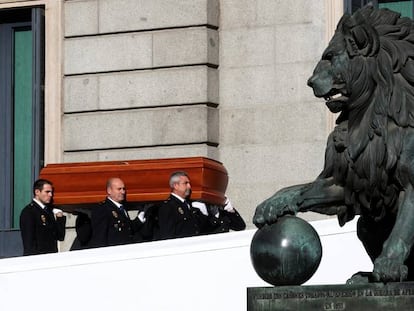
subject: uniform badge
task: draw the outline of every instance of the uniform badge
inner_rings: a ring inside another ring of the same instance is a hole
[[[115,230],[120,231],[122,231],[123,223],[122,224],[121,220],[118,219],[117,221],[118,222],[113,225],[115,229]],[[117,215],[115,211],[113,211],[113,214],[116,219],[117,217]],[[114,214],[115,212],[116,216]]]
[[[46,216],[45,215],[41,215],[41,219],[42,225],[46,225]]]
[[[118,218],[118,213],[116,211],[112,211],[112,214],[114,218]]]
[[[178,211],[182,216],[184,213],[184,209],[183,211],[182,207],[178,207]]]

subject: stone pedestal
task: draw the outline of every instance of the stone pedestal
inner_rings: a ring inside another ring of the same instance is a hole
[[[299,286],[261,287],[247,289],[247,297],[248,311],[296,311],[301,310],[312,311],[349,310],[353,311],[388,310],[408,311],[414,310],[414,282],[404,282],[402,283],[390,283],[386,284],[378,283],[373,283],[361,285],[333,285]]]

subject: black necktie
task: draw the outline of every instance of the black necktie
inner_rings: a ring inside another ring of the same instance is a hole
[[[122,212],[124,216],[128,217],[128,215],[126,211],[122,205],[120,205],[119,208],[121,212]]]
[[[188,208],[189,209],[191,209],[191,205],[189,201],[187,200],[184,201]]]
[[[44,206],[44,212],[48,214],[50,214],[50,208],[48,206]]]

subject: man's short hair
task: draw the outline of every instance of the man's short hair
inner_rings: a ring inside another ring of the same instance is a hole
[[[174,188],[174,184],[179,182],[180,178],[180,177],[185,176],[185,177],[189,177],[187,173],[184,171],[176,171],[171,174],[169,180],[169,185],[172,190]]]
[[[108,179],[106,183],[106,189],[110,188],[111,187],[113,182],[115,178],[116,177],[112,177]]]
[[[35,181],[33,185],[33,195],[35,195],[35,191],[37,190],[42,191],[44,186],[45,185],[47,184],[52,186],[53,188],[53,183],[50,181],[46,179],[39,179]]]

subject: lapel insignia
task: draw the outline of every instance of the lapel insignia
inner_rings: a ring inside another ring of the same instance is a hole
[[[46,225],[46,216],[42,214],[41,217],[42,225]]]
[[[184,211],[182,207],[178,207],[178,211],[182,216],[184,213]]]
[[[118,218],[118,213],[116,211],[112,211],[112,214],[114,218]]]

